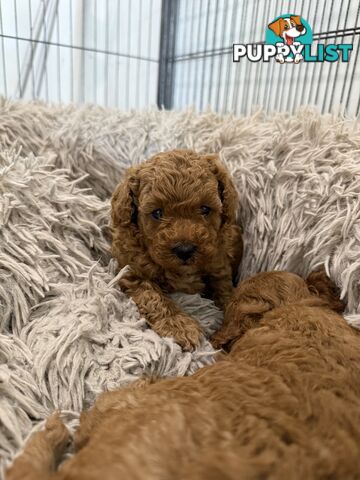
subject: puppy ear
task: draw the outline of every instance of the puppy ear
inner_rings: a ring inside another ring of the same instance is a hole
[[[294,21],[296,25],[301,25],[301,17],[297,15],[293,16],[291,16],[290,19]]]
[[[144,249],[140,243],[140,234],[137,222],[138,195],[139,189],[138,166],[128,170],[126,175],[122,182],[119,183],[112,197],[111,204],[111,232],[112,234],[111,249],[112,254],[118,261],[120,268],[130,263],[136,264],[133,259],[141,260],[144,255]]]
[[[221,348],[229,352],[231,349],[234,342],[238,339],[249,329],[258,326],[260,321],[265,313],[272,309],[272,305],[259,297],[258,299],[237,296],[236,290],[232,301],[230,301],[226,309],[224,319],[224,324],[211,338],[211,342],[214,348]]]
[[[117,186],[111,200],[111,207],[112,225],[114,228],[119,227],[128,227],[137,225],[137,212],[138,204],[137,199],[139,187],[138,168],[134,167],[129,169],[124,180]]]
[[[208,162],[211,171],[216,177],[218,181],[218,188],[219,194],[222,204],[222,217],[223,223],[231,224],[235,223],[238,204],[238,195],[229,173],[225,167],[220,161],[217,155],[206,155],[205,158]]]
[[[111,250],[112,254],[117,260],[120,267],[130,264],[132,273],[142,278],[156,276],[158,272],[148,253],[137,219],[140,188],[140,171],[142,167],[138,166],[128,170],[124,180],[117,187],[111,200],[112,234]],[[124,285],[129,281],[129,277],[125,277],[119,280],[120,288],[128,288]]]
[[[281,19],[279,19],[269,24],[268,27],[270,29],[278,36],[280,36],[281,30]]]
[[[335,284],[326,274],[324,267],[322,267],[317,270],[310,273],[306,280],[307,286],[312,295],[317,297],[324,301],[329,308],[340,314],[344,312],[345,306],[344,302],[340,298],[340,292],[338,288]]]

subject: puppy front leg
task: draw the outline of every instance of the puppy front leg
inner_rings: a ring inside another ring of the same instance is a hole
[[[232,253],[222,257],[218,256],[215,263],[209,264],[205,282],[206,285],[205,290],[208,297],[212,299],[217,307],[224,311],[232,295],[234,288],[232,279],[233,277],[233,270],[236,271],[232,264],[235,260],[240,261],[242,249],[242,241],[241,244],[241,253],[233,251],[232,245],[227,247],[226,250]]]
[[[69,432],[61,420],[59,414],[56,413],[49,417],[46,422],[44,430],[32,434],[30,438],[25,445],[23,452],[14,460],[13,465],[6,471],[6,480],[46,480],[51,477],[64,450],[70,438]],[[60,472],[56,478],[63,478]]]
[[[217,307],[224,311],[232,295],[234,289],[232,281],[231,274],[223,274],[225,275],[220,275],[216,277],[211,277],[209,280],[209,286],[212,293],[212,298],[214,302]]]
[[[150,281],[139,278],[134,275],[129,274],[120,279],[119,284],[123,291],[129,294],[136,304],[140,312],[145,318],[155,332],[162,337],[173,337],[176,342],[186,350],[190,350],[199,345],[203,334],[201,327],[195,319],[181,311],[175,303],[168,297],[164,294],[158,286]]]

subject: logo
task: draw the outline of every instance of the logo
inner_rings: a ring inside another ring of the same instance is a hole
[[[298,63],[302,60],[304,60],[302,53],[303,45],[312,45],[312,31],[308,23],[298,15],[284,15],[279,17],[278,17],[268,25],[266,32],[266,38],[265,43],[268,45],[275,45],[277,47],[277,53],[275,58],[279,63],[290,62]]]
[[[313,44],[313,32],[308,22],[299,15],[291,14],[284,14],[277,17],[267,25],[265,39],[265,43],[251,44],[233,44],[233,62],[240,62],[241,59],[245,58],[253,62],[268,62],[274,59],[281,64],[288,63],[298,64],[301,62],[334,62],[339,61],[348,62],[350,58],[350,53],[353,48],[353,44],[322,44],[324,43]]]

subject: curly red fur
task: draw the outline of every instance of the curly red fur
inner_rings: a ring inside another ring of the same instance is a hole
[[[79,451],[54,474],[49,473],[55,457],[50,447],[57,448],[64,442],[64,425],[58,423],[58,440],[46,430],[33,438],[8,473],[7,480],[89,480],[103,478],[109,480],[121,478],[132,480],[187,479],[195,480],[280,479],[358,479],[360,475],[360,333],[349,326],[340,315],[332,310],[336,289],[321,271],[309,277],[308,284],[298,276],[283,272],[261,273],[241,283],[235,291],[226,313],[225,326],[214,336],[214,340],[231,347],[230,354],[223,354],[216,364],[203,368],[191,377],[158,380],[142,379],[129,387],[101,395],[94,407],[83,415],[75,440]],[[317,291],[312,290],[315,279]]]
[[[242,255],[242,243],[240,227],[235,224],[238,196],[229,174],[216,155],[199,155],[192,151],[177,150],[169,152],[160,153],[138,166],[129,169],[124,179],[115,190],[112,200],[112,252],[121,267],[129,265],[131,270],[119,282],[122,289],[129,294],[154,330],[162,336],[171,336],[186,349],[199,344],[202,332],[197,322],[179,309],[167,294],[176,291],[188,293],[202,293],[211,297],[220,308],[224,308],[233,290],[233,280]],[[173,252],[173,246],[185,242],[196,246],[196,252],[188,261],[182,261]],[[164,216],[158,220],[153,218],[152,212],[161,208]],[[203,215],[200,208],[205,205],[211,209],[208,215]]]

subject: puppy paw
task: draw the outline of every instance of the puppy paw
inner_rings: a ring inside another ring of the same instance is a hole
[[[216,333],[212,335],[209,340],[214,349],[217,350],[222,348],[222,338]]]
[[[43,432],[46,442],[52,446],[56,452],[61,452],[66,446],[70,440],[70,435],[68,430],[62,421],[60,417],[59,412],[54,412],[47,420],[45,424],[45,428]]]
[[[200,345],[203,336],[203,332],[200,326],[194,321],[191,322],[179,320],[177,319],[178,328],[175,333],[174,336],[175,341],[186,351],[191,351],[195,348]]]
[[[153,326],[153,328],[161,337],[172,337],[184,350],[191,351],[201,343],[203,332],[200,326],[196,321],[196,320],[188,316],[181,314],[177,314],[167,318],[159,324]]]
[[[45,428],[32,434],[27,442],[21,455],[16,458],[6,473],[7,480],[18,480],[39,478],[39,472],[41,472],[53,469],[60,459],[66,446],[67,446],[70,436],[69,432],[61,420],[58,411],[48,418],[45,424]]]

